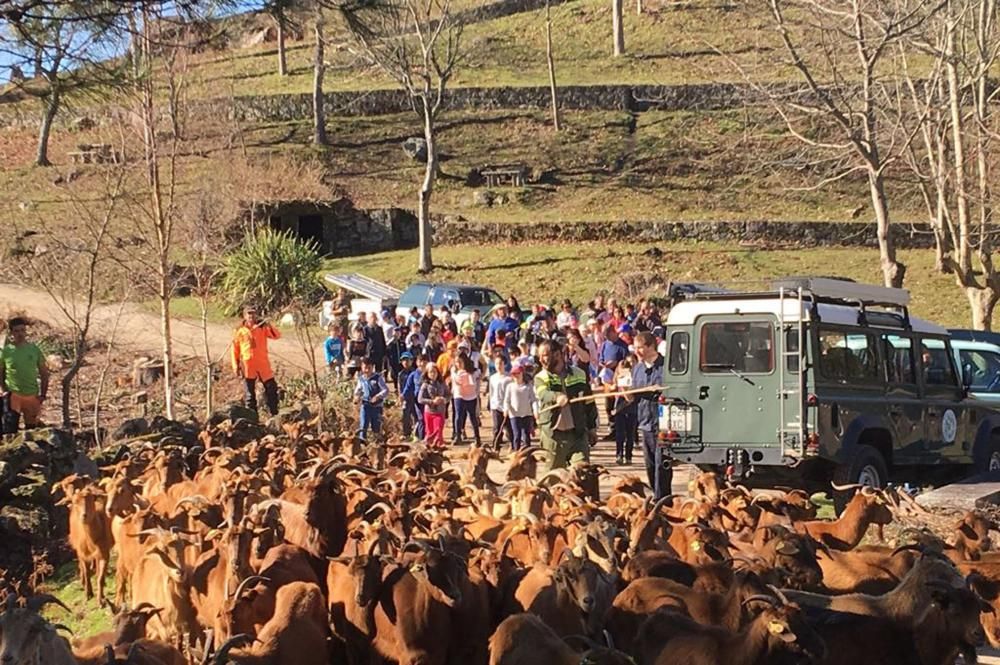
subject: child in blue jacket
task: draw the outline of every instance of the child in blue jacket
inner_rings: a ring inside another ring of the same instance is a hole
[[[382,374],[375,371],[375,364],[372,359],[365,357],[361,363],[361,370],[358,376],[354,394],[355,401],[360,403],[360,417],[359,438],[363,441],[367,440],[367,430],[370,429],[377,438],[381,434],[384,400],[389,393],[388,387]]]
[[[424,437],[424,428],[423,409],[417,401],[422,380],[422,373],[420,369],[427,361],[424,355],[419,356],[416,366],[413,365],[413,354],[406,352],[400,355],[403,368],[400,373],[399,381],[403,412],[402,417],[403,435],[409,438],[415,434],[416,440],[422,441]]]

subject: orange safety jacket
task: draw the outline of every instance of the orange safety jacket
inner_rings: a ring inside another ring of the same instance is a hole
[[[280,339],[280,333],[270,324],[257,325],[250,329],[245,323],[236,329],[231,347],[231,362],[234,370],[240,369],[244,378],[265,381],[273,379],[273,372],[269,361],[267,339]]]

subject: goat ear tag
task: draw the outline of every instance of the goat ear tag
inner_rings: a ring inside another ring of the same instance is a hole
[[[798,554],[800,550],[799,550],[798,546],[793,543],[787,541],[782,543],[778,546],[777,551],[782,554],[790,556]]]
[[[767,627],[769,632],[774,635],[779,635],[785,632],[786,628],[784,624],[780,622],[772,621],[769,622]]]
[[[692,480],[688,482],[688,489],[693,492],[696,486],[696,484],[694,480]]]
[[[698,541],[693,541],[690,545],[690,549],[694,551],[699,551],[701,548],[701,543]]]

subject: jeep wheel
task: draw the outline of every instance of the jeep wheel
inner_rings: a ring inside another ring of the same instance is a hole
[[[879,451],[872,447],[865,445],[859,445],[849,461],[836,467],[833,476],[833,483],[841,486],[845,485],[858,484],[880,489],[885,487],[888,479],[888,473],[886,463]],[[854,489],[842,491],[834,491],[833,496],[835,509],[838,516],[842,513],[848,503],[855,493]]]

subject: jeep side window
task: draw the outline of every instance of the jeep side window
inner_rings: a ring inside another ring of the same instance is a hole
[[[891,384],[906,385],[916,384],[916,376],[913,353],[913,343],[911,339],[895,335],[883,334],[882,337],[885,355],[887,381]]]
[[[865,334],[820,329],[819,336],[820,357],[819,364],[821,374],[824,378],[842,383],[879,381],[880,377],[876,348],[871,337]]]
[[[674,332],[671,336],[670,340],[669,357],[669,372],[672,374],[682,375],[687,372],[690,342],[690,338],[688,332]]]
[[[960,357],[962,366],[970,370],[972,382],[971,391],[982,393],[1000,393],[1000,354],[983,350],[961,350]]]
[[[942,386],[953,388],[959,385],[955,371],[944,341],[939,339],[925,338],[921,341],[921,362],[925,385],[931,386]]]

